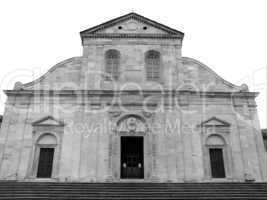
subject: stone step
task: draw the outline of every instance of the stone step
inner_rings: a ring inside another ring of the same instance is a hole
[[[76,183],[38,182],[30,182],[0,181],[0,199],[16,200],[23,199],[31,200],[38,199],[54,200],[67,199],[71,200],[94,199],[171,199],[214,199],[212,200],[221,199],[267,199],[267,183]]]

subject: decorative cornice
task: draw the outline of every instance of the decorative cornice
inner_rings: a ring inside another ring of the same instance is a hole
[[[16,95],[16,96],[23,95],[27,95],[31,96],[38,95],[43,95],[54,96],[58,95],[67,96],[79,95],[94,96],[117,96],[133,94],[140,94],[140,90],[126,90],[122,91],[106,90],[4,90],[5,94],[9,96]],[[152,95],[172,96],[185,95],[183,94],[192,95],[196,95],[206,97],[228,97],[232,98],[245,97],[253,98],[257,97],[259,93],[257,92],[222,92],[206,91],[208,92],[200,91],[176,90],[166,90],[162,91],[158,90],[143,90],[142,92],[143,96]]]
[[[210,119],[206,120],[199,125],[199,126],[204,127],[214,127],[212,126],[219,127],[230,127],[230,123],[227,122],[216,117],[211,117]],[[211,122],[217,122],[213,124]]]
[[[50,116],[46,116],[46,117],[40,119],[32,123],[32,126],[63,126],[65,125],[64,122],[61,121],[54,118],[55,117]]]
[[[131,38],[135,39],[136,38],[153,39],[182,39],[183,37],[178,35],[160,34],[136,34],[117,33],[113,34],[83,34],[83,38]]]

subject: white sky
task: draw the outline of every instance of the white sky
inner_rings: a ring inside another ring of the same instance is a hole
[[[163,1],[143,0],[119,0],[107,1],[99,0],[95,1],[83,0],[47,0],[43,1],[33,0],[8,0],[0,2],[0,89],[11,89],[16,81],[28,82],[32,80],[31,71],[34,70],[43,73],[57,63],[67,58],[81,55],[82,51],[79,32],[90,27],[133,11],[185,33],[183,48],[183,56],[193,57],[206,64],[226,80],[239,85],[243,83],[248,84],[251,91],[260,91],[261,93],[257,99],[261,127],[267,127],[267,36],[267,1],[263,0],[167,0]],[[4,109],[5,95],[1,93],[0,114]]]

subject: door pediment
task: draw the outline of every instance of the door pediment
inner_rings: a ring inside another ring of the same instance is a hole
[[[229,127],[230,125],[231,124],[227,122],[222,120],[215,117],[211,117],[211,118],[201,123],[200,126],[204,127],[215,126],[222,126]]]
[[[47,117],[42,118],[32,123],[33,126],[64,126],[64,123],[59,120],[58,120],[51,116],[47,116]]]

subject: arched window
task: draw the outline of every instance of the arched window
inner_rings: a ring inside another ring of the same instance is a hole
[[[218,135],[212,135],[207,138],[206,143],[207,148],[209,156],[210,166],[210,173],[212,178],[224,178],[226,177],[225,168],[226,144],[224,138]]]
[[[105,54],[105,64],[106,80],[112,80],[110,79],[118,80],[119,78],[119,74],[120,56],[120,52],[116,50],[112,49],[113,50],[108,50]]]
[[[156,51],[152,50],[151,50],[147,52],[145,56],[146,72],[146,79],[149,81],[159,81],[160,79],[160,53]]]

